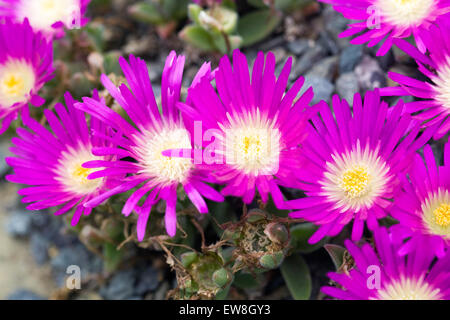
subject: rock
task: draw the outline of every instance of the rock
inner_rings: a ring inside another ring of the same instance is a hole
[[[150,80],[153,84],[153,82],[159,82],[159,81],[161,78],[164,67],[164,65],[159,61],[153,61],[148,65],[149,75]]]
[[[342,74],[337,80],[336,83],[336,90],[340,98],[344,99],[351,105],[353,102],[353,97],[355,93],[359,92],[359,85],[358,80],[354,73],[352,72]]]
[[[312,69],[305,75],[308,76],[314,76],[324,78],[331,81],[333,79],[337,69],[338,58],[337,56],[333,56],[324,59],[316,63]]]
[[[9,150],[9,149],[11,146],[11,144],[9,140],[5,141],[1,141],[0,144],[0,176],[4,176],[8,171],[10,169],[9,165],[5,162],[5,158],[8,157],[12,156],[12,154]]]
[[[356,65],[361,61],[363,54],[363,48],[360,44],[360,46],[353,45],[348,47],[343,50],[340,56],[339,66],[340,72],[342,75],[344,73],[353,71]]]
[[[31,218],[29,213],[25,211],[17,210],[18,211],[13,211],[9,218],[6,226],[6,230],[11,236],[16,237],[25,237],[29,235],[31,228]]]
[[[326,30],[336,37],[343,31],[347,28],[347,25],[352,22],[342,16],[342,14],[336,11],[331,7],[333,6],[326,6],[326,7],[323,12],[323,16],[325,23],[325,30]]]
[[[9,300],[47,300],[47,299],[31,291],[24,289],[19,289],[11,294],[6,298]]]
[[[165,300],[166,298],[167,293],[170,288],[170,284],[166,281],[164,282],[163,282],[156,292],[154,296],[154,300]]]
[[[292,53],[297,56],[301,56],[304,53],[310,48],[313,46],[312,41],[307,39],[299,39],[299,40],[288,42],[287,47],[288,50]]]
[[[287,58],[287,53],[285,49],[283,48],[275,48],[277,49],[273,49],[272,51],[273,55],[274,53],[275,59],[276,64],[278,64],[286,60]]]
[[[81,243],[77,243],[70,246],[62,248],[56,256],[52,260],[51,258],[52,273],[56,283],[60,286],[65,285],[65,280],[68,275],[67,270],[68,267],[74,265],[79,267],[81,272],[81,280],[85,279],[91,273],[97,273],[102,271],[103,263],[99,257],[88,251]]]
[[[134,298],[134,284],[136,280],[133,268],[128,270],[122,271],[115,274],[108,283],[108,284],[100,289],[100,293],[105,299],[110,300],[121,300]]]
[[[325,31],[321,31],[320,33],[320,37],[318,41],[321,45],[325,48],[333,55],[335,55],[339,53],[339,47],[333,37],[329,35],[329,33]]]
[[[269,50],[274,50],[275,48],[279,48],[284,46],[285,40],[283,37],[284,36],[278,36],[280,37],[271,38],[267,41],[261,44],[260,48],[258,49],[264,52],[271,51]]]
[[[30,248],[31,254],[38,265],[41,265],[45,263],[49,260],[49,255],[48,251],[50,247],[50,242],[44,237],[39,233],[33,233],[30,240]]]
[[[314,97],[311,103],[315,104],[323,100],[329,102],[334,91],[334,85],[327,79],[315,76],[305,77],[305,83],[300,93],[304,93],[308,88],[312,86],[314,91]]]
[[[151,36],[144,36],[141,38],[137,38],[133,36],[129,39],[127,43],[123,49],[125,54],[127,55],[132,54],[139,56],[140,55],[146,54],[151,51],[152,48],[154,44],[154,38]]]
[[[140,296],[145,296],[148,292],[152,292],[156,290],[159,284],[159,279],[157,270],[150,266],[147,266],[147,267],[140,271],[140,273],[138,276],[136,286],[134,289],[134,293]]]
[[[326,55],[326,51],[323,47],[319,45],[315,45],[315,46],[309,49],[296,63],[291,73],[290,80],[294,81],[308,71],[316,62],[321,60]]]
[[[373,90],[376,88],[385,87],[387,83],[386,78],[386,74],[380,67],[377,61],[369,56],[365,55],[361,62],[356,66],[355,70],[355,74],[359,82],[360,88],[365,91],[369,90]]]

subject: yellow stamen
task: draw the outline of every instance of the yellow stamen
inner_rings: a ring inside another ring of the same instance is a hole
[[[24,82],[22,78],[19,77],[14,74],[10,74],[5,79],[3,84],[5,88],[5,92],[6,92],[11,95],[16,95],[20,92],[21,92],[24,86]]]
[[[366,168],[361,166],[356,166],[352,169],[346,170],[341,177],[341,181],[340,186],[346,193],[348,198],[352,199],[361,196],[367,192],[367,187],[371,178],[371,177]]]
[[[73,172],[72,175],[73,173],[74,178],[81,180],[87,180],[88,174],[89,176],[91,170],[92,169],[84,168],[80,165],[81,166],[76,167]]]
[[[447,203],[443,203],[437,208],[433,211],[434,217],[435,215],[435,220],[437,224],[443,227],[448,227],[450,224],[450,205]]]

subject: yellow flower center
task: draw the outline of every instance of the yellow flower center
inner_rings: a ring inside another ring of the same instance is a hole
[[[137,141],[135,150],[139,156],[142,167],[142,173],[148,174],[161,184],[183,183],[190,175],[193,164],[190,158],[180,157],[179,155],[167,156],[162,154],[163,151],[175,149],[191,149],[191,143],[188,131],[182,126],[173,128],[161,128],[158,132],[152,131],[144,131],[142,135],[136,136]]]
[[[85,168],[83,168],[80,164],[77,168],[76,166],[72,174],[75,179],[83,180],[87,180],[88,175],[91,173],[91,169]]]
[[[6,76],[3,84],[5,89],[3,90],[6,92],[11,95],[17,95],[23,88],[24,87],[24,83],[23,79],[14,74],[10,74]]]
[[[35,84],[35,76],[33,68],[25,62],[14,60],[10,60],[3,65],[0,65],[0,106],[9,107],[19,102],[25,102],[30,92],[33,88]]]
[[[371,177],[368,171],[365,167],[358,165],[351,169],[344,171],[341,178],[340,186],[346,193],[348,198],[352,199],[364,195],[367,191],[367,187],[370,181]]]
[[[89,147],[87,148],[81,148],[77,150],[73,149],[69,149],[61,154],[58,167],[55,170],[57,174],[56,180],[58,180],[65,187],[66,191],[81,195],[89,194],[94,192],[103,185],[105,179],[101,178],[90,180],[87,178],[90,174],[102,169],[100,168],[83,168],[82,165],[86,162],[96,160],[100,160],[101,158],[92,155]]]
[[[19,18],[28,18],[32,27],[39,30],[51,31],[53,24],[60,21],[69,26],[71,21],[75,18],[79,18],[73,15],[79,15],[80,5],[78,0],[21,0],[18,12]]]
[[[415,279],[402,277],[398,280],[391,283],[384,288],[378,291],[378,296],[374,299],[383,300],[438,300],[442,299],[442,295],[439,288],[434,288],[431,284],[427,283],[423,276]]]
[[[378,0],[374,3],[380,11],[380,13],[387,22],[400,27],[408,27],[420,25],[429,15],[435,7],[434,0]]]
[[[262,117],[258,109],[253,113],[251,113],[234,117],[229,114],[227,116],[230,122],[227,127],[220,126],[224,132],[225,154],[225,163],[232,166],[246,174],[256,176],[277,174],[279,167],[279,160],[281,149],[281,135],[278,129],[274,127],[274,123]]]
[[[425,224],[428,228],[430,233],[435,235],[439,235],[444,237],[450,240],[450,194],[448,190],[439,188],[437,191],[429,194],[427,198],[422,202],[421,207],[422,212],[423,220]]]
[[[443,227],[448,227],[450,224],[450,205],[447,203],[443,203],[437,208],[433,211],[434,217],[435,215],[435,220],[437,224]]]

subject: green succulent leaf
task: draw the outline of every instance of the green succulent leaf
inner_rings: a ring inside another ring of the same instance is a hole
[[[322,247],[326,242],[327,238],[322,239],[322,240],[315,244],[309,244],[308,241],[309,239],[318,228],[319,227],[311,223],[303,223],[292,226],[290,230],[291,241],[291,245],[294,251],[304,253],[310,253]]]
[[[189,4],[188,7],[188,16],[191,21],[198,25],[200,23],[198,18],[201,11],[202,11],[202,7],[196,4]]]
[[[123,255],[121,250],[117,250],[117,246],[113,244],[106,241],[103,247],[104,263],[104,268],[107,272],[111,272],[115,270],[116,270],[120,263]]]
[[[296,300],[307,300],[310,298],[312,287],[312,282],[310,272],[308,266],[301,255],[295,254],[291,256],[286,258],[281,266],[281,273],[292,296]]]
[[[135,19],[141,22],[153,24],[161,24],[165,22],[165,18],[160,9],[156,4],[152,2],[143,1],[135,4],[129,7],[128,11],[131,16]]]
[[[281,21],[282,15],[269,9],[263,9],[256,11],[252,12],[240,18],[238,22],[238,34],[242,37],[243,41],[242,46],[249,46],[262,40],[271,34],[275,29]]]
[[[346,251],[347,250],[343,247],[338,245],[332,244],[326,244],[324,247],[329,254],[335,266],[336,270],[338,270],[342,265],[344,261],[344,255]]]
[[[187,42],[200,49],[206,51],[215,51],[216,49],[214,43],[210,34],[205,30],[199,26],[194,25],[190,25],[186,27],[181,31],[180,37]]]

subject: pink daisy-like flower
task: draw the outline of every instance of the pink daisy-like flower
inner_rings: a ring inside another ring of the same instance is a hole
[[[403,232],[405,237],[412,237],[402,248],[401,253],[407,253],[413,251],[421,242],[427,242],[428,246],[427,250],[432,251],[439,257],[444,256],[445,252],[450,244],[450,142],[445,145],[444,158],[444,166],[437,166],[430,146],[426,145],[424,149],[425,164],[420,156],[416,154],[414,167],[409,172],[409,182],[406,176],[402,177],[403,183],[403,192],[395,198],[395,206],[391,212],[392,216],[400,221],[400,225],[395,225]]]
[[[345,244],[355,263],[355,267],[346,273],[328,273],[329,278],[339,284],[342,288],[328,286],[322,287],[322,292],[337,299],[347,300],[450,300],[450,253],[437,262],[433,264],[434,256],[425,243],[420,243],[418,249],[404,257],[398,253],[402,243],[401,239],[392,231],[380,226],[374,233],[376,252],[371,245],[366,243],[359,247],[348,239]]]
[[[275,56],[270,52],[265,59],[263,52],[259,52],[254,64],[251,77],[246,57],[238,49],[233,52],[233,67],[227,56],[223,57],[215,74],[217,91],[209,81],[204,81],[189,90],[190,104],[177,104],[192,122],[200,123],[205,132],[203,141],[213,141],[204,148],[203,157],[195,161],[214,165],[214,170],[212,174],[218,182],[226,185],[222,190],[223,195],[241,197],[246,204],[251,203],[257,190],[263,202],[267,202],[270,193],[278,208],[283,208],[283,197],[278,186],[297,187],[292,178],[295,172],[301,165],[299,146],[306,138],[306,124],[309,113],[315,108],[308,108],[314,94],[311,87],[296,101],[295,100],[304,82],[303,78],[298,79],[291,88],[285,93],[292,64],[292,59],[288,60],[277,79],[275,75]],[[201,139],[195,143],[197,148],[204,147]]]
[[[110,155],[117,155],[119,160],[128,157],[136,162],[121,161],[99,162],[91,162],[83,165],[90,168],[105,167],[105,169],[92,174],[88,178],[115,176],[125,174],[129,175],[121,184],[86,204],[87,207],[93,207],[115,194],[122,193],[141,185],[128,199],[123,208],[123,214],[128,216],[133,210],[139,214],[137,229],[138,240],[142,241],[145,235],[147,223],[152,206],[162,199],[166,202],[165,222],[167,233],[171,236],[176,235],[176,215],[177,189],[181,185],[189,198],[200,213],[207,213],[208,209],[203,197],[216,201],[224,201],[223,197],[213,188],[204,182],[211,182],[207,175],[193,164],[192,160],[187,158],[164,156],[163,151],[173,149],[191,149],[191,133],[186,129],[175,105],[180,99],[180,95],[185,57],[177,56],[175,52],[171,52],[166,61],[162,77],[161,101],[162,111],[161,115],[152,90],[146,63],[142,60],[131,55],[128,63],[123,57],[119,61],[129,86],[123,84],[118,88],[103,74],[102,83],[129,116],[134,126],[121,117],[118,113],[90,98],[86,98],[76,107],[91,114],[109,125],[125,136],[117,141],[119,148],[107,150],[94,150],[94,152]],[[204,76],[211,79],[210,66],[206,63],[200,71],[194,83]],[[138,205],[139,199],[146,197],[142,207]]]
[[[341,100],[338,96],[333,96],[333,112],[325,102],[321,102],[320,113],[313,118],[308,139],[303,143],[302,154],[309,160],[296,170],[296,177],[302,182],[302,188],[308,197],[285,202],[290,209],[299,209],[289,215],[293,218],[303,218],[320,226],[316,233],[309,239],[309,243],[316,243],[326,236],[335,236],[349,223],[353,220],[352,240],[356,241],[361,238],[365,221],[371,231],[378,226],[377,220],[387,216],[392,205],[392,199],[398,191],[399,182],[397,175],[408,169],[413,159],[414,153],[430,139],[435,127],[428,129],[419,138],[420,123],[414,123],[409,115],[401,115],[405,104],[401,101],[390,111],[386,102],[381,102],[378,91],[368,91],[363,102],[359,93],[355,94],[352,110],[345,100]]]
[[[53,77],[53,51],[51,42],[47,42],[41,34],[33,32],[27,20],[20,24],[16,24],[9,21],[0,24],[0,118],[2,122],[0,129],[0,134],[4,133],[8,128],[11,122],[16,119],[20,111],[28,107],[28,102],[35,106],[40,106],[46,101],[37,95],[42,86]]]
[[[334,9],[343,14],[344,18],[361,21],[349,24],[348,29],[341,33],[340,37],[347,37],[362,33],[350,41],[356,45],[367,43],[371,47],[383,42],[377,53],[380,56],[385,55],[389,50],[396,39],[406,38],[413,35],[420,50],[423,52],[427,49],[422,40],[423,36],[435,21],[439,17],[450,12],[450,0],[318,0],[332,5]]]
[[[64,28],[73,29],[83,27],[89,20],[84,17],[90,0],[0,0],[0,16],[9,18],[20,23],[26,18],[29,20],[30,24],[35,31],[40,31],[47,36],[54,37],[52,36],[60,37],[64,35]]]
[[[411,102],[406,104],[406,112],[413,114],[416,119],[424,122],[424,126],[430,126],[436,123],[442,123],[434,137],[435,139],[439,139],[448,133],[450,128],[450,36],[449,32],[450,28],[450,21],[443,19],[439,19],[439,26],[433,26],[428,33],[424,33],[423,40],[430,55],[424,55],[406,41],[399,41],[397,45],[414,58],[419,66],[418,70],[431,80],[431,82],[424,82],[407,76],[392,72],[389,73],[390,78],[400,84],[401,87],[382,88],[381,94],[387,96],[404,96],[411,95],[422,100]]]
[[[96,156],[90,151],[93,147],[110,149],[113,145],[108,141],[109,131],[104,124],[93,118],[88,126],[84,113],[74,108],[74,101],[69,93],[64,95],[67,108],[62,104],[55,105],[56,116],[53,111],[43,110],[51,131],[46,128],[28,115],[23,116],[24,125],[30,129],[17,128],[18,137],[11,138],[14,145],[10,150],[17,156],[6,158],[6,162],[14,169],[13,174],[6,176],[7,181],[30,186],[17,191],[23,197],[22,202],[29,203],[27,210],[39,210],[52,207],[60,207],[54,215],[61,215],[76,207],[72,220],[72,225],[76,225],[82,215],[89,215],[93,210],[82,205],[112,185],[111,181],[104,179],[88,180],[87,176],[95,170],[82,168],[82,163],[93,160],[106,160],[110,157]],[[91,135],[90,129],[95,131],[104,138]],[[96,93],[94,97],[101,104],[99,97]]]

